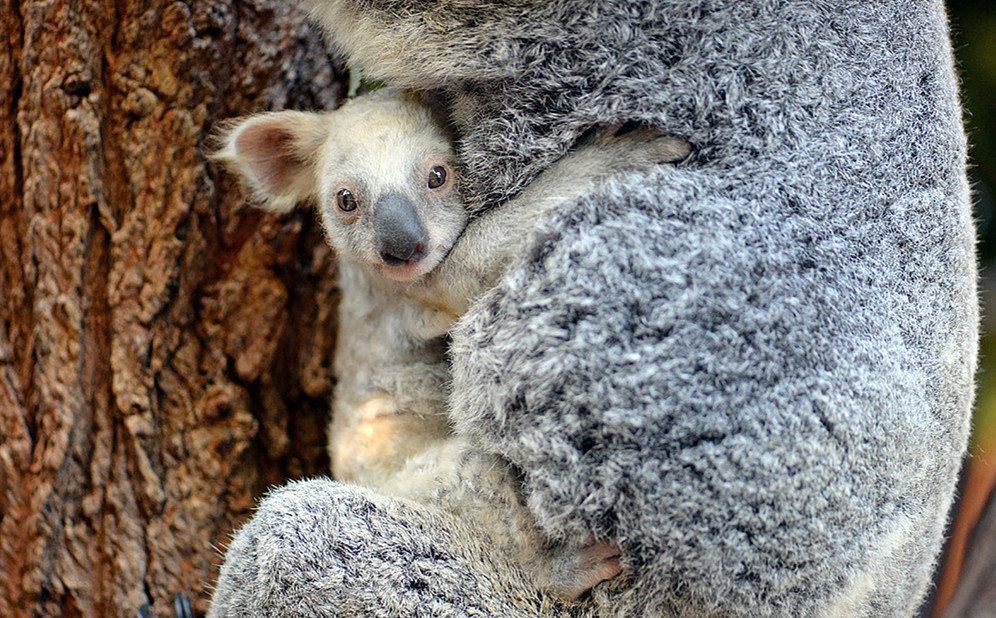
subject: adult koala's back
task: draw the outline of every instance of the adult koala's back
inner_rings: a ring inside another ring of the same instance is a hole
[[[558,0],[503,2],[315,1],[316,11],[350,59],[369,75],[437,94],[451,106],[467,168],[463,187],[484,212],[514,193],[596,124],[638,122],[691,141],[695,154],[677,170],[620,176],[537,230],[529,253],[465,316],[454,335],[454,418],[460,431],[522,468],[529,507],[552,540],[597,535],[619,543],[632,576],[624,585],[598,591],[593,602],[602,614],[849,616],[911,615],[922,597],[937,551],[967,433],[976,351],[975,263],[965,175],[965,146],[942,4],[912,1],[672,0],[661,2]]]

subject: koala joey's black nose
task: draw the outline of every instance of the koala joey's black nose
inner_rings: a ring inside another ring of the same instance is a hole
[[[428,235],[411,200],[399,194],[387,194],[374,206],[374,228],[381,258],[386,264],[394,266],[421,261],[425,257],[428,244]]]

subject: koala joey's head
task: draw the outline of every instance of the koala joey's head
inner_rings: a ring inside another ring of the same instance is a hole
[[[426,107],[396,91],[385,90],[350,101],[336,111],[321,113],[283,112],[254,115],[231,123],[218,135],[219,149],[213,156],[240,174],[263,208],[282,212],[307,199],[317,204],[328,240],[341,258],[355,261],[392,280],[409,281],[425,275],[439,264],[463,231],[468,218],[456,186],[457,168],[451,145],[441,126]]]

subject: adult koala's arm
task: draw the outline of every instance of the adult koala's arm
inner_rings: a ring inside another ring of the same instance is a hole
[[[502,2],[317,2],[334,37],[366,74],[434,92],[452,104],[469,196],[483,207],[506,200],[593,125],[633,121],[691,141],[693,158],[673,173],[635,173],[615,179],[540,226],[527,251],[499,285],[474,305],[453,334],[454,422],[478,447],[503,455],[523,470],[529,505],[540,526],[554,541],[593,534],[619,543],[631,575],[626,589],[597,590],[593,602],[603,615],[900,616],[912,614],[927,585],[966,439],[976,351],[975,263],[964,167],[964,139],[942,3],[887,0],[860,3],[680,0],[659,3],[565,0]]]

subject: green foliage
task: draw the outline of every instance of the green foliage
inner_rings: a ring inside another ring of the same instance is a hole
[[[988,289],[996,283],[993,273],[996,269],[996,225],[994,219],[993,189],[996,185],[996,73],[996,3],[991,0],[957,0],[948,2],[952,26],[952,32],[963,85],[963,98],[966,108],[966,124],[969,135],[976,217],[979,227],[979,256],[983,272],[982,285],[983,331],[978,400],[974,426],[977,442],[992,442],[996,437],[996,335],[993,331],[996,326],[996,290]]]

